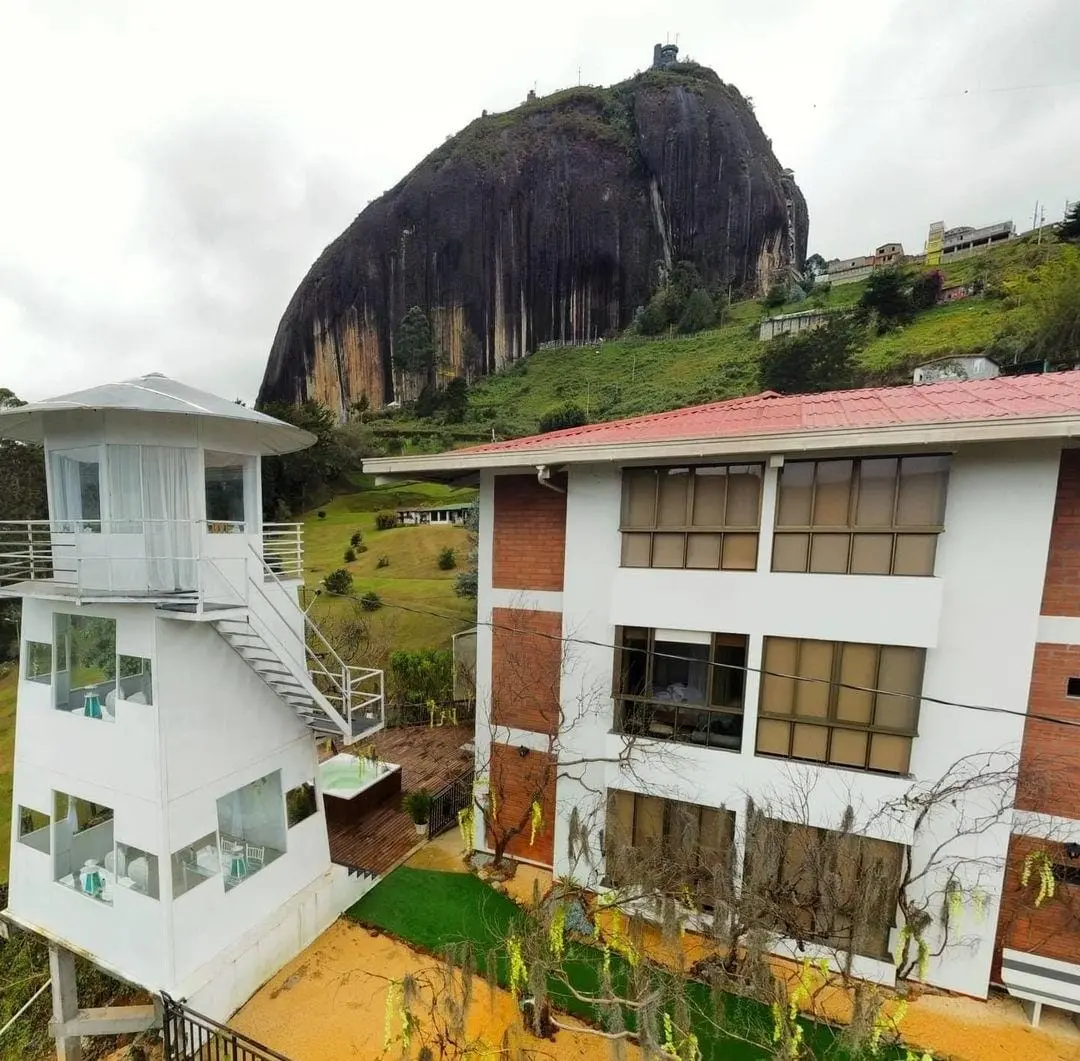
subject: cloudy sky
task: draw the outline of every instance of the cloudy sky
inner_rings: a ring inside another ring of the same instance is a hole
[[[1060,218],[1065,198],[1080,198],[1080,27],[1075,0],[835,0],[813,4],[800,0],[551,0],[524,6],[486,0],[374,3],[370,0],[213,0],[0,0],[0,384],[33,399],[147,371],[162,371],[229,397],[254,397],[279,316],[315,256],[364,207],[444,139],[482,111],[512,108],[534,84],[540,95],[575,82],[610,84],[650,64],[653,41],[669,38],[748,94],[782,164],[792,167],[811,207],[810,249],[827,257],[857,255],[889,239],[920,250],[929,221],[976,225],[1010,218],[1029,228],[1036,200],[1045,201],[1048,220]]]

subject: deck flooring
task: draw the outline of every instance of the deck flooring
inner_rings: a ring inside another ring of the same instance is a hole
[[[348,749],[357,752],[371,744],[381,760],[402,767],[402,793],[423,787],[433,794],[470,767],[471,756],[460,751],[461,745],[473,739],[473,727],[441,727],[411,726],[384,730],[368,741]],[[381,876],[402,861],[423,839],[416,831],[411,819],[400,808],[400,796],[394,796],[372,809],[356,823],[329,825],[329,842],[332,862]]]

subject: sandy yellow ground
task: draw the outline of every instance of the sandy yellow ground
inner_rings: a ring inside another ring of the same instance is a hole
[[[400,943],[341,919],[268,983],[232,1019],[229,1024],[296,1061],[396,1058],[402,1057],[400,1041],[384,1049],[386,1003],[389,981],[410,974],[423,979],[437,976],[435,961]],[[508,992],[490,989],[481,979],[475,977],[465,1041],[477,1048],[476,1061],[496,1061],[504,1034],[508,1032],[529,1058],[574,1061],[610,1061],[610,1046],[587,1032],[558,1031],[555,1041],[540,1040],[519,1029],[516,1006]],[[416,1035],[410,1056],[435,1025],[425,1019],[426,1032]],[[634,1061],[641,1056],[632,1046],[625,1056]]]
[[[432,975],[434,960],[400,943],[341,920],[257,993],[230,1023],[296,1061],[321,1061],[325,1059],[400,1057],[399,1043],[388,1053],[383,1052],[387,983],[406,974]],[[1001,996],[985,1003],[966,998],[928,994],[911,1001],[899,1029],[906,1042],[948,1061],[1080,1061],[1080,1031],[1065,1013],[1045,1010],[1041,1029],[1031,1029],[1018,1002]],[[513,1001],[505,991],[489,992],[487,985],[477,980],[468,1029],[469,1041],[497,1046],[506,1030],[518,1027]],[[606,1061],[611,1055],[609,1045],[583,1032],[559,1032],[555,1044],[518,1032],[533,1057]],[[425,846],[408,861],[411,866],[447,871],[465,871],[458,836],[452,832]],[[521,865],[516,875],[502,887],[519,902],[531,902],[535,881],[543,895],[551,885],[551,873]],[[815,994],[815,1012],[835,1020],[845,1020],[851,1006],[842,991],[826,989]],[[709,953],[708,941],[688,933],[683,944],[690,963]],[[671,960],[658,933],[648,933],[645,945],[655,960]],[[794,975],[793,967],[777,962],[777,971]],[[628,1058],[641,1056],[631,1048]]]

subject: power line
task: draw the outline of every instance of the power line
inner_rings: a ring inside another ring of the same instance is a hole
[[[818,684],[878,695],[892,696],[949,707],[1047,722],[1073,728],[1080,728],[1080,721],[1073,721],[1037,713],[1001,707],[952,701],[922,694],[914,695],[808,676],[787,674],[762,668],[704,660],[672,654],[653,652],[653,657],[756,674]],[[564,643],[609,649],[622,652],[638,652],[647,653],[649,649],[642,649],[605,642],[522,629],[493,622],[476,620],[472,625],[483,626],[512,633],[537,637]],[[384,601],[382,605],[403,611],[430,616],[453,622],[462,622],[461,617],[409,605]],[[700,705],[687,704],[687,708]]]

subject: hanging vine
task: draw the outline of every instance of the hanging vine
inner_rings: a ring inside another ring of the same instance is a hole
[[[1023,888],[1027,889],[1034,873],[1037,877],[1039,884],[1038,890],[1033,904],[1037,909],[1048,899],[1053,898],[1056,887],[1052,861],[1045,851],[1037,850],[1029,853],[1024,859],[1021,875],[1021,884]]]

